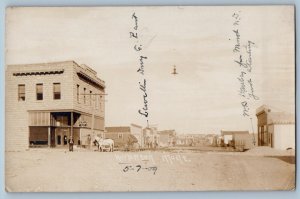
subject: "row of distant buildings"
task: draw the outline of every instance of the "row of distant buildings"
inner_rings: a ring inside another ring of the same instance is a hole
[[[157,127],[151,126],[144,128],[141,126],[134,124],[128,126],[106,127],[104,133],[100,137],[113,139],[116,147],[122,147],[130,145],[134,145],[139,148],[151,148],[166,147],[175,146],[176,142],[176,134],[175,130],[170,130],[158,131]]]
[[[32,146],[44,146],[55,147],[67,145],[69,140],[73,139],[75,144],[80,145],[84,145],[97,135],[106,138],[110,138],[115,140],[115,146],[121,146],[135,144],[143,148],[168,147],[177,145],[184,146],[210,145],[219,146],[235,145],[238,143],[244,145],[268,146],[280,149],[295,148],[295,115],[275,110],[264,105],[257,109],[256,114],[258,123],[257,130],[258,134],[251,134],[247,131],[222,131],[221,135],[211,134],[176,134],[175,130],[168,130],[160,131],[155,127],[149,126],[145,128],[135,124],[127,126],[105,127],[105,82],[97,76],[97,72],[84,64],[80,65],[73,61],[34,64],[16,65],[9,65],[6,70],[5,95],[5,110],[6,114],[5,133],[5,147],[6,151],[12,151],[25,150]]]
[[[147,148],[181,146],[206,146],[225,147],[227,146],[242,150],[250,149],[256,146],[268,146],[273,148],[285,150],[288,149],[295,149],[295,116],[291,114],[271,108],[265,105],[264,105],[256,109],[257,122],[258,120],[257,129],[257,133],[251,133],[248,131],[243,130],[237,131],[221,130],[220,134],[179,134],[174,131],[176,130],[167,130],[159,131],[155,126],[144,128],[138,125],[132,124],[126,127],[106,127],[103,135],[102,136],[106,138],[110,138],[115,140],[117,146],[123,146],[127,144],[132,140],[136,142],[138,147]]]
[[[288,149],[295,149],[296,144],[295,125],[295,115],[275,108],[272,108],[266,105],[262,105],[261,107],[257,108],[256,112],[257,122],[257,133],[246,131],[221,131],[221,135],[215,135],[211,136],[211,145],[216,146],[232,146],[237,148],[242,147],[245,149],[249,149],[255,146],[268,146],[277,149],[285,150]]]

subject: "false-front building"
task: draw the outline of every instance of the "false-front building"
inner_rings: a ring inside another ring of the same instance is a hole
[[[276,111],[265,105],[263,105],[256,110],[258,134],[258,146],[269,146],[276,149],[280,149],[285,150],[290,148],[295,149],[295,116],[293,113],[289,113],[282,111]]]
[[[74,144],[89,144],[86,142],[88,135],[93,136],[104,132],[104,108],[105,82],[97,77],[97,72],[85,65],[79,65],[73,61],[35,64],[15,65],[8,65],[6,71],[6,100],[5,104],[6,118],[5,127],[6,135],[5,137],[6,151],[14,151],[25,150],[31,147],[40,147],[45,146],[49,147],[66,146],[69,139],[74,138]]]

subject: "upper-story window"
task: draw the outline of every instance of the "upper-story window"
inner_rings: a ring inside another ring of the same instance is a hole
[[[36,84],[36,99],[39,100],[43,100],[43,84]]]
[[[60,83],[53,83],[53,99],[58,100],[56,99],[61,99],[61,87]]]
[[[80,87],[77,83],[77,102],[79,102],[79,89]]]
[[[90,91],[89,99],[90,103],[90,107],[92,104],[92,91]]]
[[[103,98],[100,94],[99,107],[100,105],[99,109],[102,111],[103,111],[102,100],[103,102]]]
[[[83,93],[84,99],[84,105],[86,102],[86,88],[84,88],[84,95]]]
[[[18,101],[25,101],[25,85],[23,84],[19,84],[18,87]]]

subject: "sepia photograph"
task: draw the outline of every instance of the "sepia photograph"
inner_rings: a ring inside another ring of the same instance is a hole
[[[292,191],[296,189],[295,72],[295,9],[293,5],[266,6],[150,6],[96,7],[7,7],[5,15],[5,178],[5,192],[94,192],[191,191]]]

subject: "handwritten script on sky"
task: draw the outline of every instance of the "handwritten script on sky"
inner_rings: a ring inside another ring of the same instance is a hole
[[[141,81],[137,82],[139,83],[139,89],[142,91],[143,107],[138,110],[138,113],[147,120],[147,126],[149,122],[148,118],[149,114],[148,107],[148,101],[147,86],[147,82],[145,76],[144,78],[145,72],[145,67],[144,63],[147,58],[148,60],[148,57],[143,55],[142,54],[143,47],[139,40],[140,35],[139,32],[139,21],[137,16],[135,12],[134,12],[131,17],[134,21],[134,24],[133,31],[129,32],[130,36],[133,40],[135,40],[134,50],[137,52],[139,52],[139,66],[137,71],[141,76]]]
[[[239,26],[242,21],[241,10],[233,13],[232,17],[233,19],[233,31],[235,38],[235,43],[233,48],[234,58],[234,63],[237,64],[240,69],[240,72],[237,79],[240,83],[238,93],[241,98],[242,114],[245,118],[250,116],[250,111],[249,100],[259,100],[259,97],[255,94],[254,87],[254,83],[252,79],[253,61],[252,50],[255,43],[250,40],[244,41],[241,35],[241,30],[240,32]]]

